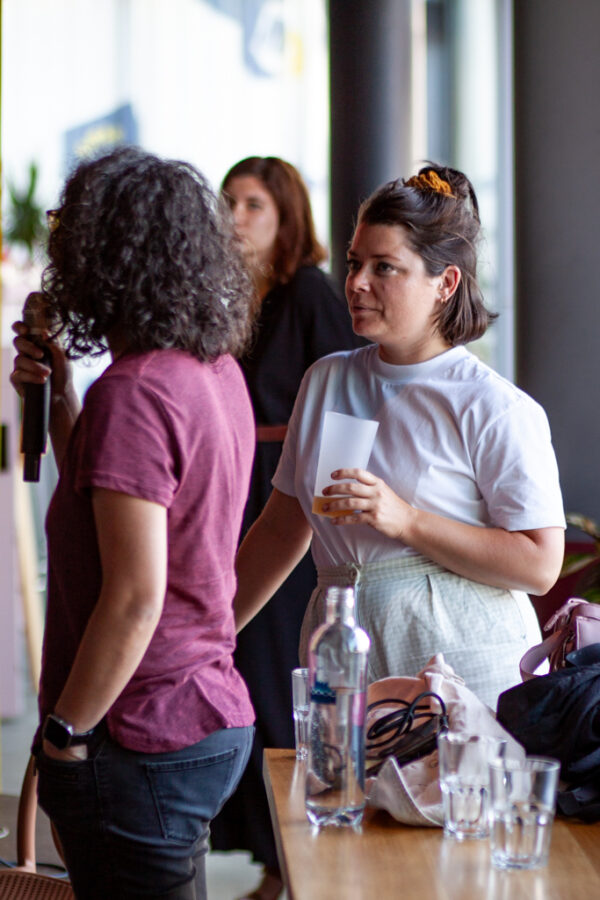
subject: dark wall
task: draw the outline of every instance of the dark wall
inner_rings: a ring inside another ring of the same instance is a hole
[[[596,0],[514,0],[516,276],[516,331],[517,383],[544,405],[549,417],[560,469],[566,510],[581,512],[600,520],[600,270],[600,73],[600,2]]]

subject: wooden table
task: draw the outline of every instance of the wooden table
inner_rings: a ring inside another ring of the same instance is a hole
[[[304,813],[303,765],[295,762],[294,750],[266,750],[264,756],[264,774],[281,868],[290,900],[438,900],[592,900],[600,897],[600,824],[584,825],[556,819],[554,823],[549,864],[545,869],[528,871],[497,871],[490,866],[488,840],[459,842],[444,838],[441,829],[404,826],[382,811],[367,810],[361,835],[348,828],[327,828],[315,833]]]

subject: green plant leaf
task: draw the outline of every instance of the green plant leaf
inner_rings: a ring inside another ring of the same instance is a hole
[[[586,516],[576,513],[566,513],[566,519],[567,523],[575,527],[594,538],[596,541],[600,541],[600,528],[594,520]]]
[[[37,176],[38,172],[36,164],[32,162],[29,168],[29,184],[26,195],[26,200],[29,204],[33,204],[33,199],[37,182]]]
[[[600,566],[597,559],[594,564],[588,567],[582,573],[574,587],[573,595],[582,597],[592,602],[600,602]]]
[[[45,234],[45,222],[42,208],[35,201],[34,197],[37,183],[38,173],[37,165],[32,162],[29,167],[29,181],[25,190],[21,191],[13,183],[7,183],[9,197],[8,224],[5,233],[7,243],[20,244],[25,246],[32,258],[36,246],[43,238]]]
[[[596,603],[600,603],[600,587],[586,589],[581,595],[590,602]]]
[[[559,577],[561,578],[581,570],[594,563],[600,562],[597,555],[585,553],[572,553],[567,555],[566,553]]]

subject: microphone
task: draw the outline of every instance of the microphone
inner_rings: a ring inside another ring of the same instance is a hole
[[[50,409],[51,384],[49,377],[44,384],[25,383],[24,394],[21,439],[21,451],[24,456],[23,480],[27,482],[38,482],[40,477],[40,465],[41,457],[46,451]],[[28,337],[45,353],[39,361],[50,367],[52,359],[50,351],[43,343],[42,335],[47,325],[43,295],[37,291],[28,295],[23,308],[23,320],[29,331]]]

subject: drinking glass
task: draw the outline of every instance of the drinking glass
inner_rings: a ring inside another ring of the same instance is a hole
[[[309,695],[309,668],[294,668],[292,672],[292,690],[296,756],[296,760],[305,760],[308,755],[308,720],[310,700]]]
[[[547,864],[555,809],[560,763],[552,758],[530,756],[523,760],[501,759],[492,760],[489,765],[491,802],[491,859],[494,866],[501,869],[532,869],[542,867]]]
[[[483,838],[489,836],[489,774],[488,765],[490,760],[504,755],[507,741],[493,736],[475,735],[459,732],[448,732],[438,736],[439,778],[444,810],[444,835],[459,840],[467,838]]]
[[[320,446],[312,511],[315,514],[334,517],[344,515],[347,511],[323,512],[322,508],[329,500],[336,499],[333,495],[325,497],[322,492],[324,488],[332,483],[331,474],[334,470],[344,468],[366,468],[368,463],[378,427],[378,422],[331,411],[325,413]]]

